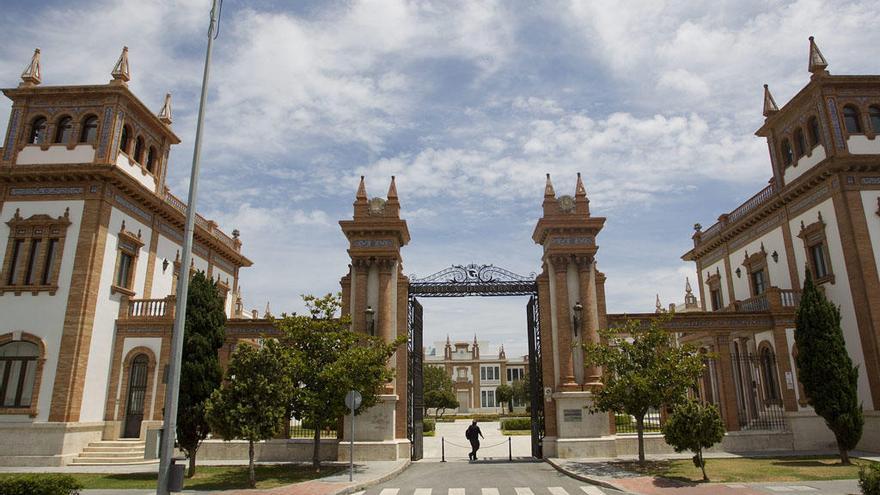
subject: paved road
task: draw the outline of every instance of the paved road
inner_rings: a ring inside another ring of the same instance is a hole
[[[506,462],[502,463],[482,462],[473,463],[463,462],[450,462],[444,463],[419,461],[413,464],[399,476],[387,482],[359,493],[363,495],[618,495],[624,492],[593,486],[576,480],[560,473],[544,462]]]
[[[440,422],[436,424],[436,432],[434,437],[425,437],[423,443],[423,458],[437,460],[441,458],[442,452],[441,442],[445,437],[445,454],[447,460],[467,460],[470,449],[469,443],[465,436],[466,429],[471,424],[471,420],[458,420],[452,423]],[[478,454],[481,459],[507,459],[512,452],[512,458],[531,458],[531,439],[530,435],[504,436],[500,429],[500,422],[482,422],[478,424],[485,438],[481,440],[481,448]]]

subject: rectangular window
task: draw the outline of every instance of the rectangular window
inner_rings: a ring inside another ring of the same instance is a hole
[[[485,367],[481,367],[480,370],[480,374],[481,380],[486,380],[486,369]]]
[[[116,286],[124,288],[130,288],[130,275],[133,258],[131,254],[124,252],[120,252],[116,280]]]
[[[37,262],[42,241],[39,239],[32,240],[31,245],[25,280],[27,285],[35,285],[38,278],[37,275]]]
[[[59,240],[57,239],[50,239],[47,248],[45,262],[41,281],[42,285],[48,285],[52,278],[52,273],[55,267],[55,263],[54,260]]]
[[[755,296],[763,294],[766,290],[765,283],[764,273],[763,269],[755,271],[751,275],[753,284],[754,294]]]
[[[718,311],[722,306],[722,302],[721,293],[720,289],[714,289],[710,291],[711,305],[712,311]]]
[[[495,398],[495,390],[481,390],[481,407],[487,408],[496,407]]]
[[[10,261],[9,274],[7,281],[8,286],[16,284],[18,276],[18,267],[22,246],[24,241],[21,239],[14,240]]]
[[[820,279],[828,276],[828,270],[824,250],[824,243],[819,243],[810,247],[814,270],[816,279]]]
[[[467,370],[464,368],[458,368],[458,377],[462,379],[463,379],[467,377]]]

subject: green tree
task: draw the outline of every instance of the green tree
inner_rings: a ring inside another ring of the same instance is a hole
[[[453,384],[451,378],[444,368],[433,366],[428,366],[423,369],[423,390],[425,407],[434,409],[436,420],[443,415],[446,409],[453,409],[459,407],[459,403],[455,395]]]
[[[350,332],[350,318],[346,316],[339,317],[340,295],[328,294],[322,297],[303,296],[309,315],[286,315],[275,321],[276,327],[283,332],[282,341],[290,356],[291,371],[290,410],[294,416],[314,426],[313,466],[320,471],[320,432],[327,425],[335,425],[348,411],[344,400],[348,390],[356,390],[361,393],[363,400],[356,413],[364,411],[378,402],[383,386],[394,377],[394,370],[386,365],[389,359],[406,339],[405,335],[388,345],[379,338]]]
[[[249,441],[249,485],[254,488],[256,484],[254,465],[254,443],[275,437],[288,417],[286,413],[289,402],[289,394],[293,387],[290,382],[290,361],[285,349],[273,340],[265,340],[259,349],[249,343],[241,343],[232,355],[226,374],[226,380],[220,389],[216,389],[205,405],[206,416],[213,431],[219,433],[225,440],[242,439]]]
[[[177,426],[177,441],[189,459],[189,467],[187,476],[192,477],[196,471],[196,458],[199,447],[210,431],[204,408],[205,402],[220,385],[223,374],[218,357],[218,351],[224,343],[226,318],[223,300],[220,296],[215,282],[207,278],[200,270],[193,275],[188,293],[183,344],[183,360],[181,364]]]
[[[795,340],[798,351],[796,362],[798,375],[808,399],[817,414],[822,417],[835,436],[842,463],[846,465],[850,464],[849,451],[855,448],[861,437],[864,424],[864,419],[857,389],[858,372],[847,352],[841,327],[839,309],[824,296],[815,285],[808,270],[796,318]]]
[[[689,345],[677,345],[672,335],[665,331],[662,326],[669,320],[669,315],[647,321],[647,327],[635,321],[628,321],[622,329],[600,331],[600,343],[584,343],[586,362],[602,367],[602,380],[603,386],[593,391],[593,404],[587,408],[592,412],[602,412],[627,413],[635,418],[638,437],[639,462],[644,462],[644,418],[649,410],[680,403],[702,374],[704,366],[702,357]]]
[[[530,378],[530,374],[526,374],[521,380],[515,380],[510,384],[513,392],[513,400],[516,402],[526,404],[530,404],[531,398]]]
[[[509,412],[513,413],[513,389],[510,385],[506,384],[502,384],[496,387],[495,394],[497,403],[500,404],[506,403],[508,407]]]
[[[693,399],[689,399],[683,403],[676,405],[666,423],[662,429],[666,442],[674,448],[677,453],[686,450],[694,452],[693,460],[695,465],[701,469],[704,481],[709,481],[705,468],[705,460],[703,456],[703,450],[723,440],[725,431],[719,411],[714,404],[703,404]]]

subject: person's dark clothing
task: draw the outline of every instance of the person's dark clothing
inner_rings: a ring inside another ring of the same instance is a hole
[[[483,436],[480,429],[476,424],[472,424],[466,431],[465,436],[470,442],[472,450],[469,454],[470,460],[477,460],[477,452],[480,446],[479,438]]]

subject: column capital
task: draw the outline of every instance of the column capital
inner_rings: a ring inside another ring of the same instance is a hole
[[[554,256],[550,256],[549,259],[553,266],[553,270],[558,273],[561,272],[566,272],[568,268],[568,264],[571,260],[570,256],[562,255],[556,255]]]

